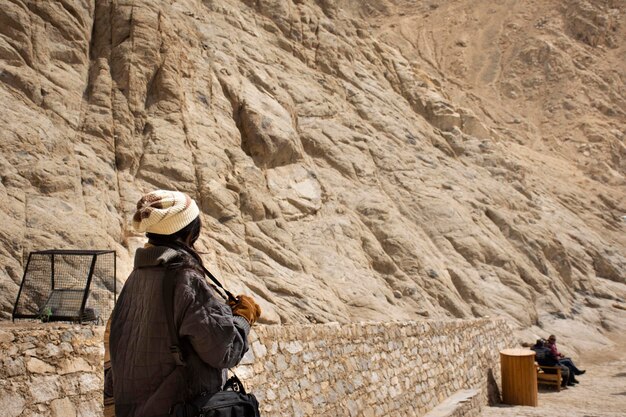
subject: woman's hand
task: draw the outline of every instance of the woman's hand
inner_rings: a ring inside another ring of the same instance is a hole
[[[230,300],[229,299],[228,303],[234,315],[240,316],[244,318],[248,321],[250,325],[253,325],[261,315],[261,310],[260,306],[256,303],[252,297],[245,295],[238,295],[236,301]]]

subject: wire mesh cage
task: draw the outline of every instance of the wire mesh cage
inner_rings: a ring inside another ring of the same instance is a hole
[[[60,321],[105,323],[111,313],[116,301],[116,253],[111,250],[47,250],[30,252],[13,312],[13,319],[22,318],[39,319],[43,321]]]

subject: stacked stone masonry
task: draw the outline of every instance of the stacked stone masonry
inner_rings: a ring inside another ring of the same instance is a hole
[[[422,416],[459,390],[476,389],[480,394],[471,402],[473,411],[486,403],[494,381],[500,382],[499,350],[513,345],[511,327],[502,319],[409,322],[275,326],[257,326],[251,337],[251,348],[236,371],[247,387],[260,400],[262,416],[300,417],[309,416]],[[101,415],[102,383],[103,329],[99,327],[54,324],[0,325],[0,410],[8,417],[46,416],[59,417],[88,417]]]
[[[472,388],[480,391],[480,404],[486,404],[488,397],[488,381],[500,381],[499,350],[513,344],[511,329],[504,320],[477,319],[473,320],[433,321],[394,323],[333,324],[296,326],[271,326],[258,328],[250,350],[237,371],[261,402],[263,415],[274,416],[396,416],[422,416],[441,402],[459,390]]]
[[[101,327],[56,324],[16,324],[0,323],[0,415],[4,417],[98,417],[102,415],[103,356],[104,350],[102,341],[103,331]]]

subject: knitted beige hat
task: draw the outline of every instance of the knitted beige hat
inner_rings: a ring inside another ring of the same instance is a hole
[[[145,195],[137,202],[137,210],[133,217],[133,226],[136,231],[141,232],[146,232],[165,235],[170,235],[182,229],[193,221],[199,214],[199,209],[196,203],[186,194],[178,191],[160,190],[156,190]]]

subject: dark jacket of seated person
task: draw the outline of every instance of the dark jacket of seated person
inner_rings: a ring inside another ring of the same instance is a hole
[[[553,357],[551,353],[549,348],[541,347],[543,348],[532,349],[535,351],[536,359],[537,363],[541,366],[558,366],[559,364],[557,359]]]
[[[541,366],[559,366],[558,359],[553,354],[550,348],[547,347],[542,339],[539,339],[531,349],[536,352],[535,353],[537,363]]]

